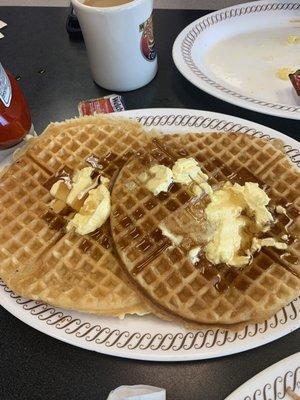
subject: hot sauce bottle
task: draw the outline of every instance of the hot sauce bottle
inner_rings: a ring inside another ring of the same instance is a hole
[[[30,130],[31,126],[31,118],[29,108],[26,102],[23,94],[16,80],[10,72],[4,70],[0,62],[0,149],[4,149],[13,146],[22,140]]]

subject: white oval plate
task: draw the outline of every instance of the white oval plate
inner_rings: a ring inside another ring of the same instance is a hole
[[[281,80],[275,74],[279,68],[288,67],[294,70],[300,69],[300,41],[296,44],[288,44],[287,40],[288,36],[293,35],[300,37],[300,0],[279,1],[275,0],[265,0],[241,4],[211,13],[195,21],[189,25],[178,35],[173,47],[173,59],[177,68],[185,78],[197,87],[216,97],[233,104],[259,112],[287,118],[300,119],[300,99],[289,80]]]
[[[46,334],[71,344],[84,348],[102,353],[129,358],[160,361],[182,361],[211,358],[228,355],[257,347],[272,341],[291,332],[300,326],[300,298],[296,299],[271,318],[263,323],[250,325],[238,332],[232,332],[222,329],[205,329],[189,331],[174,323],[165,322],[153,316],[138,317],[134,316],[127,317],[123,320],[86,314],[59,309],[39,302],[21,298],[13,293],[0,280],[0,304],[12,314],[32,327]],[[156,128],[165,132],[210,131],[233,131],[270,139],[275,137],[280,138],[285,142],[286,151],[294,163],[300,166],[300,143],[274,130],[252,122],[235,117],[211,112],[185,109],[142,109],[124,112],[116,114],[137,119],[150,129]]]
[[[259,373],[241,386],[225,399],[226,400],[293,400],[286,392],[288,387],[289,388],[294,391],[300,397],[300,352],[299,352],[282,360]]]

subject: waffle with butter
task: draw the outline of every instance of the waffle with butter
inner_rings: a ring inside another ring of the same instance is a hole
[[[180,321],[192,326],[199,324],[229,326],[261,321],[269,317],[300,294],[300,244],[299,240],[300,224],[300,173],[283,152],[282,142],[268,141],[243,134],[228,134],[212,133],[204,134],[190,133],[183,135],[167,135],[153,141],[147,152],[128,161],[119,174],[112,191],[111,227],[115,246],[132,285],[143,297],[153,312],[163,318]],[[286,214],[274,214],[276,222],[266,234],[280,240],[283,235],[288,235],[287,249],[283,251],[270,247],[264,247],[254,255],[250,264],[241,269],[224,265],[214,265],[208,261],[202,252],[205,240],[204,210],[209,201],[207,194],[195,199],[191,186],[172,183],[168,191],[155,195],[145,186],[145,175],[152,165],[161,164],[170,167],[181,157],[192,157],[198,161],[212,188],[218,188],[225,180],[234,183],[257,182],[271,197],[270,208],[280,205],[286,207]],[[188,252],[196,246],[201,247],[199,262],[192,262]],[[172,240],[164,235],[161,228],[162,224],[173,234]]]
[[[72,231],[66,232],[65,228],[69,218],[67,214],[58,214],[49,207],[53,199],[49,191],[57,173],[62,169],[75,171],[87,166],[86,159],[92,155],[96,157],[104,175],[110,179],[112,184],[117,173],[126,160],[145,144],[147,137],[139,124],[133,121],[103,116],[77,118],[60,123],[52,123],[39,138],[32,141],[13,164],[2,173],[0,179],[0,276],[13,291],[25,297],[46,302],[56,306],[105,315],[123,316],[128,313],[146,313],[147,309],[139,296],[131,289],[116,257],[111,242],[110,230],[108,221],[94,233],[81,236]]]

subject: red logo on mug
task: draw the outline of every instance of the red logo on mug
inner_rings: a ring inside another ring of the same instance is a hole
[[[141,51],[145,59],[149,61],[153,61],[156,57],[156,51],[154,37],[153,32],[153,28],[152,15],[142,24],[140,24],[139,29],[141,33],[142,31],[141,42]]]

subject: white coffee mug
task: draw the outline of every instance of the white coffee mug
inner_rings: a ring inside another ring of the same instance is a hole
[[[115,91],[128,91],[136,89],[145,85],[153,79],[157,71],[157,59],[153,34],[152,20],[153,0],[134,0],[119,6],[109,7],[93,7],[83,4],[83,0],[71,0],[79,21],[84,38],[93,77],[96,83],[104,88]]]

